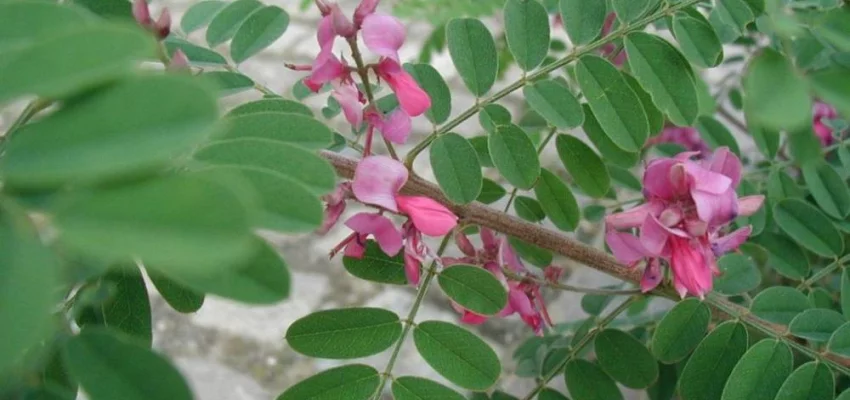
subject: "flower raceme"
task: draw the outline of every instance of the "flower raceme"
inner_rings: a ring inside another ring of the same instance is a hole
[[[408,179],[408,170],[399,162],[388,157],[376,155],[367,157],[359,163],[352,182],[341,184],[335,192],[325,197],[327,204],[324,223],[319,232],[325,232],[336,223],[344,211],[346,198],[352,197],[362,203],[380,208],[379,212],[361,212],[346,220],[345,225],[354,231],[330,253],[332,255],[344,248],[344,256],[359,258],[364,254],[366,241],[371,236],[386,255],[394,256],[404,249],[405,271],[409,282],[414,285],[418,285],[421,265],[428,259],[438,259],[422,240],[422,235],[437,237],[448,234],[457,224],[457,216],[441,204],[427,197],[400,195],[400,191]],[[391,219],[384,215],[386,211],[406,216],[408,220],[399,229]]]
[[[832,136],[834,130],[828,126],[823,120],[833,119],[837,117],[837,111],[831,106],[825,103],[820,102],[816,102],[813,107],[813,129],[815,134],[818,138],[822,146],[830,146],[836,139]]]
[[[617,259],[624,264],[635,266],[642,261],[646,261],[641,287],[645,292],[654,289],[662,280],[662,261],[669,266],[674,287],[682,297],[689,294],[701,297],[712,290],[713,276],[719,274],[715,259],[724,253],[734,250],[747,239],[751,231],[750,225],[727,234],[725,228],[738,216],[752,215],[761,207],[764,200],[762,195],[739,198],[734,191],[740,182],[742,166],[739,159],[724,146],[700,161],[691,160],[698,152],[684,152],[673,158],[654,159],[647,165],[643,178],[645,204],[606,217],[606,242]],[[638,236],[620,230],[638,228]]]
[[[311,66],[287,66],[297,70],[310,70],[310,75],[302,82],[315,93],[328,83],[332,88],[331,96],[340,104],[346,119],[357,131],[365,121],[369,127],[368,135],[372,134],[372,129],[377,129],[388,141],[399,144],[405,143],[410,132],[411,118],[422,114],[432,105],[429,96],[402,67],[398,53],[406,38],[404,26],[394,17],[376,12],[378,0],[363,0],[356,8],[352,21],[343,13],[338,4],[315,0],[323,16],[318,26],[317,39],[321,49]],[[384,81],[397,96],[400,107],[385,116],[371,106],[363,107],[368,99],[355,83],[351,73],[355,70],[333,53],[335,38],[341,37],[347,40],[355,50],[358,31],[367,49],[379,57],[378,63],[369,65],[380,81]],[[370,149],[366,148],[363,155],[368,155]]]

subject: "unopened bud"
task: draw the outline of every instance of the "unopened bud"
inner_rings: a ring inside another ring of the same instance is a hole
[[[135,20],[141,25],[146,27],[150,25],[152,21],[150,16],[149,7],[146,0],[134,0],[132,6],[132,13]]]
[[[458,231],[454,237],[457,247],[466,255],[471,257],[476,255],[476,251],[474,247],[466,235],[462,231]]]
[[[355,10],[353,18],[355,27],[359,28],[362,24],[364,19],[369,15],[374,13],[378,5],[379,0],[362,0]]]
[[[333,4],[331,7],[331,15],[334,31],[337,35],[348,38],[354,36],[357,30],[353,23],[343,13],[337,4]]]
[[[169,10],[167,8],[162,11],[160,16],[153,26],[154,31],[159,39],[164,39],[169,36],[170,32],[171,22],[171,18]]]
[[[189,69],[189,61],[187,57],[183,51],[179,49],[177,49],[172,56],[168,68],[170,70],[185,70]]]
[[[330,14],[331,12],[331,7],[323,0],[315,0],[315,3],[318,9],[319,9],[322,16],[326,16]]]

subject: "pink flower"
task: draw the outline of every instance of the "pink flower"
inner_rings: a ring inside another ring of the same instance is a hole
[[[371,125],[379,130],[384,138],[393,143],[404,144],[409,136],[412,129],[412,121],[409,115],[400,108],[398,108],[385,116],[381,116],[378,112],[367,112],[367,119]]]
[[[391,220],[384,216],[379,214],[365,213],[359,213],[349,218],[344,224],[351,229],[356,232],[348,241],[345,251],[345,255],[349,257],[360,258],[362,256],[367,238],[373,236],[383,252],[388,255],[393,256],[397,254],[403,247],[403,241],[401,232],[397,229]]]
[[[682,146],[686,151],[697,152],[701,154],[706,154],[710,153],[710,148],[701,137],[698,131],[691,127],[666,126],[659,135],[653,137],[648,140],[647,144],[650,145],[662,143],[673,143]]]
[[[380,0],[362,0],[358,6],[355,9],[353,21],[356,27],[359,28],[361,27],[365,18],[370,15],[374,13]]]
[[[832,135],[834,130],[823,122],[823,119],[833,119],[837,117],[837,111],[831,106],[822,102],[816,102],[813,107],[813,130],[823,146],[828,146],[832,144],[835,139]]]
[[[604,57],[608,57],[614,54],[615,50],[620,52],[610,61],[617,66],[622,66],[628,57],[624,50],[618,50],[618,47],[613,43],[606,43],[598,52]],[[616,14],[612,12],[607,15],[602,28],[601,35],[602,38],[608,36],[613,29],[616,19]]]
[[[421,115],[430,108],[431,104],[430,97],[402,67],[396,62],[390,58],[386,58],[380,62],[376,68],[377,75],[386,82],[397,96],[401,108],[409,115],[413,117]]]
[[[177,49],[173,54],[168,65],[168,69],[177,71],[189,69],[189,61],[186,55],[181,49]]]
[[[430,198],[417,196],[403,196],[398,194],[408,178],[408,171],[401,163],[388,157],[375,155],[363,159],[356,168],[352,187],[355,198],[364,203],[379,206],[388,210],[401,213],[409,216],[414,226],[421,232],[430,236],[441,236],[447,234],[457,223],[457,217],[448,209]]]
[[[405,243],[404,264],[405,274],[410,284],[415,285],[419,285],[421,264],[427,260],[429,249],[422,240],[422,236],[414,224],[408,222],[404,224],[403,229],[405,233]]]
[[[136,21],[142,26],[155,33],[158,39],[164,39],[170,35],[171,17],[168,9],[164,8],[156,22],[152,20],[147,0],[134,0],[132,6],[132,13]]]
[[[764,200],[764,196],[737,197],[735,190],[741,178],[741,164],[737,157],[725,147],[719,149],[704,160],[692,161],[693,152],[682,153],[674,158],[657,159],[648,164],[644,176],[644,194],[649,203],[606,217],[607,227],[606,242],[617,260],[632,267],[644,260],[648,260],[640,286],[644,291],[653,290],[661,281],[660,261],[664,259],[671,268],[674,287],[683,298],[688,293],[701,297],[712,290],[712,276],[719,273],[715,260],[718,256],[735,249],[746,240],[752,230],[749,226],[728,234],[723,234],[723,228],[739,215],[751,215],[760,208]],[[639,228],[639,236],[617,231],[617,229]]]
[[[322,197],[322,199],[326,204],[324,215],[323,222],[319,229],[315,232],[320,235],[326,234],[337,222],[342,214],[344,213],[346,206],[345,198],[350,197],[351,189],[351,184],[347,182],[338,185],[333,192]]]

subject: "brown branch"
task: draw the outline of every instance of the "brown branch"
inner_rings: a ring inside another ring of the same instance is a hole
[[[624,281],[639,282],[641,275],[640,271],[622,265],[607,253],[561,234],[492,209],[478,202],[462,205],[453,204],[443,194],[439,187],[412,173],[411,177],[402,189],[404,193],[426,196],[439,202],[452,210],[465,223],[481,225],[551,251]],[[746,322],[752,327],[783,341],[793,348],[811,357],[828,363],[836,370],[850,376],[850,360],[839,358],[829,354],[817,353],[795,341],[786,334],[786,328],[760,319],[753,315],[746,309],[712,293],[704,300],[721,314]],[[333,165],[339,176],[351,179],[353,175],[358,161],[330,151],[322,151],[321,155]],[[676,295],[666,288],[660,288],[651,293],[676,300]]]
[[[609,254],[561,234],[490,208],[478,202],[462,205],[453,204],[443,194],[439,187],[412,173],[410,178],[402,190],[404,193],[422,195],[433,199],[448,207],[465,222],[485,226],[497,231],[554,252],[625,281],[636,282],[640,281],[640,271],[621,265]],[[352,178],[356,167],[357,161],[333,152],[324,151],[320,154],[333,165],[341,177]]]

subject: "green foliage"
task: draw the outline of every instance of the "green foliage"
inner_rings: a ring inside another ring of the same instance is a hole
[[[787,345],[777,340],[764,339],[754,345],[746,352],[732,371],[731,375],[724,388],[722,399],[727,400],[757,399],[761,400],[774,399],[784,381],[792,371],[793,365],[793,357],[791,351]]]
[[[404,376],[393,380],[392,391],[394,398],[401,400],[442,399],[449,400],[466,400],[463,396],[453,390],[446,387],[436,382],[423,378],[408,376]]]
[[[787,325],[799,314],[812,307],[807,297],[797,290],[789,287],[779,286],[765,289],[754,298],[750,308],[753,314],[767,321],[779,324]]]
[[[221,9],[225,7],[228,3],[224,1],[212,0],[206,0],[195,3],[187,9],[180,22],[180,28],[184,33],[189,34],[207,25]]]
[[[274,6],[266,6],[251,13],[238,28],[233,37],[231,48],[231,56],[235,63],[239,63],[256,54],[271,44],[283,35],[289,24],[289,15],[281,8]]]
[[[833,310],[816,308],[807,310],[796,316],[789,324],[789,331],[792,335],[813,341],[822,342],[826,342],[838,328],[846,322],[845,318],[839,313]]]
[[[594,347],[600,367],[613,378],[625,386],[632,388],[647,388],[658,379],[658,365],[655,359],[642,343],[627,333],[613,329],[607,329],[598,334],[594,342]]]
[[[571,396],[577,400],[610,400],[623,399],[622,394],[616,385],[615,381],[609,376],[597,365],[589,361],[581,359],[574,359],[567,363],[564,374],[567,387]]]
[[[488,142],[489,152],[495,166],[506,180],[516,187],[523,189],[531,189],[540,175],[540,164],[536,150],[527,133],[515,125],[500,125],[489,135]]]
[[[438,183],[448,198],[455,203],[464,204],[469,203],[476,199],[481,192],[483,178],[475,149],[464,137],[454,133],[449,133],[439,137],[431,144],[430,153],[430,159]]]
[[[501,283],[488,271],[479,267],[468,265],[454,265],[443,270],[438,276],[440,286],[447,296],[463,307],[478,314],[485,315],[494,315],[503,309],[507,303],[507,293]]]
[[[463,18],[450,20],[446,27],[446,35],[449,52],[456,68],[467,88],[476,96],[480,96],[488,92],[495,82],[498,63],[498,58],[495,43],[489,31],[481,21],[469,18]]]
[[[206,33],[206,41],[211,48],[223,43],[233,38],[242,25],[252,14],[263,6],[258,0],[236,0],[217,11],[210,21]]]
[[[582,141],[570,135],[563,134],[556,137],[556,147],[561,160],[564,165],[576,184],[588,195],[594,197],[603,197],[610,189],[610,178],[608,171],[601,158],[587,145]]]
[[[415,79],[428,95],[431,101],[431,106],[425,115],[429,120],[435,124],[441,124],[447,120],[451,112],[451,94],[448,86],[443,78],[435,68],[427,64],[405,64],[405,68]]]
[[[795,72],[789,60],[781,54],[768,48],[751,60],[743,81],[745,94],[745,110],[748,121],[770,130],[779,130],[784,129],[797,130],[811,123],[811,112],[812,102],[805,83]],[[725,0],[730,2],[743,0]],[[775,93],[784,93],[776,97]]]
[[[501,373],[501,365],[496,354],[488,345],[475,335],[466,330],[445,322],[427,321],[418,324],[413,330],[413,339],[419,353],[431,367],[451,382],[466,389],[482,391],[487,389],[495,383]]]
[[[825,399],[832,398],[834,393],[834,381],[833,374],[826,365],[818,362],[812,361],[801,366],[794,371],[783,384],[778,393],[777,398],[793,400],[820,399]]]
[[[507,0],[505,4],[504,13],[505,31],[507,44],[517,64],[525,71],[533,70],[542,62],[548,51],[550,38],[549,17],[544,7],[539,2],[531,0]]]
[[[582,124],[584,120],[584,115],[581,106],[575,97],[568,88],[556,81],[550,80],[543,80],[527,86],[523,88],[523,93],[527,101],[531,107],[551,124],[559,129],[567,129],[574,128]]]
[[[722,45],[714,30],[708,21],[700,13],[677,13],[673,19],[673,32],[680,45],[680,49],[685,57],[691,62],[701,67],[713,67],[718,65],[722,60],[724,55]]]
[[[352,275],[364,280],[382,283],[401,285],[407,284],[407,279],[404,272],[404,262],[402,253],[391,257],[385,254],[375,241],[367,241],[365,248],[365,252],[361,258],[343,257],[343,264],[346,270]]]
[[[629,23],[633,22],[645,14],[652,8],[656,6],[661,1],[655,0],[612,0],[613,11],[617,14],[617,18],[624,23]]]
[[[840,256],[845,246],[837,230],[827,217],[816,208],[801,200],[793,199],[786,199],[779,202],[774,206],[773,213],[779,226],[792,238],[809,250],[823,256]]]
[[[716,261],[721,272],[721,276],[715,279],[714,285],[717,292],[729,295],[735,295],[745,293],[755,289],[760,286],[762,279],[761,273],[750,258],[740,254],[727,254]]]
[[[686,363],[679,379],[678,391],[684,400],[703,400],[720,399],[727,381],[736,365],[748,348],[748,334],[745,326],[739,322],[727,321],[717,327],[700,342]]]
[[[358,364],[352,364],[329,369],[306,379],[289,388],[279,396],[276,400],[332,400],[342,398],[354,400],[367,400],[375,391],[380,383],[380,377],[377,370],[366,365]]]
[[[572,42],[581,45],[589,43],[599,36],[606,17],[607,8],[605,2],[574,0],[559,0],[559,10],[566,30]]]
[[[314,357],[337,359],[345,359],[358,358],[376,354],[388,348],[397,341],[401,333],[402,327],[398,316],[389,311],[376,308],[344,308],[346,309],[325,310],[312,313],[294,322],[286,332],[286,340],[292,348],[302,354]]]
[[[547,169],[542,169],[539,181],[534,188],[534,192],[544,211],[551,222],[559,229],[566,231],[571,231],[575,230],[580,219],[580,213],[577,202],[574,196],[563,180]]]
[[[697,299],[692,298],[680,302],[664,316],[653,335],[651,349],[654,356],[661,362],[671,364],[682,360],[698,345],[705,335],[711,315],[709,308]]]

